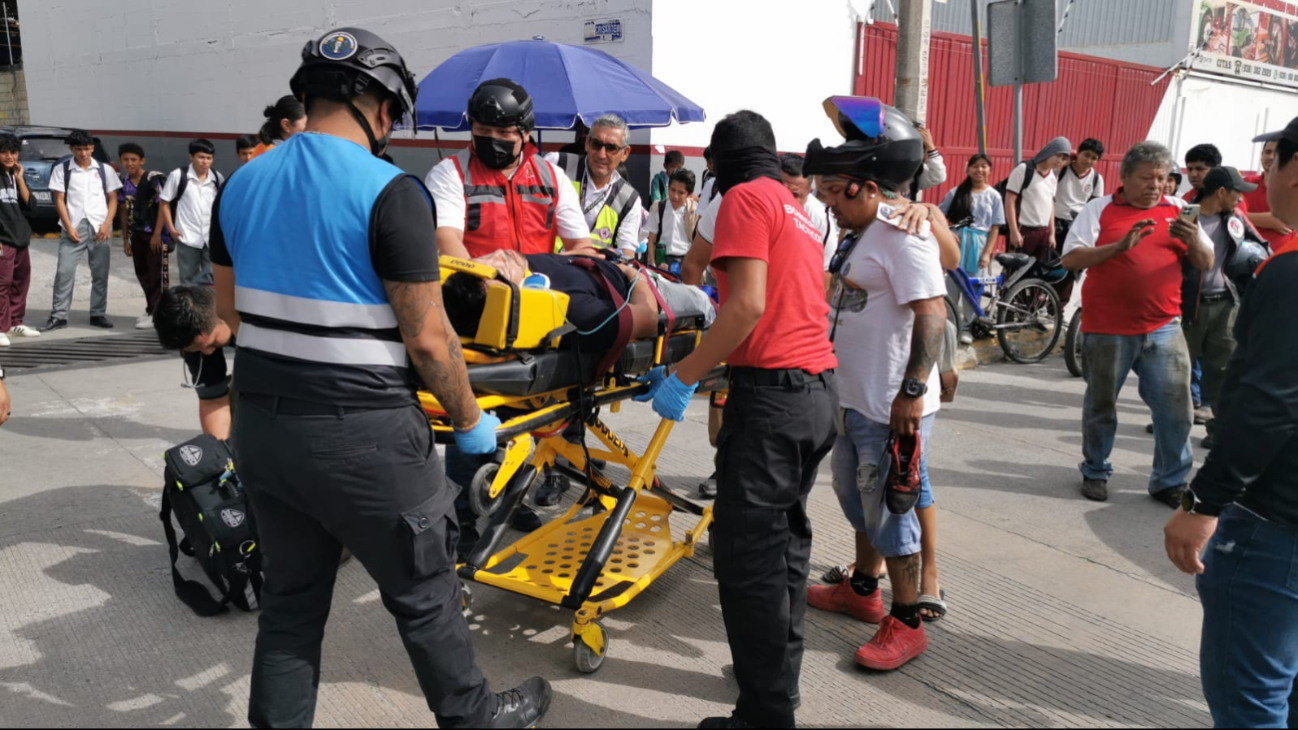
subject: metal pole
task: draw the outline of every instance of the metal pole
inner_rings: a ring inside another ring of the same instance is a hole
[[[1014,85],[1013,115],[1014,134],[1013,135],[1014,155],[1014,160],[1016,164],[1023,159],[1023,86],[1021,82]]]
[[[932,0],[900,0],[898,23],[899,30],[894,104],[914,121],[921,123],[925,121],[927,111],[929,51],[932,17]]]
[[[5,6],[1,9],[4,13],[4,19],[6,43],[8,50],[9,66],[13,66],[12,40],[11,38],[9,25],[8,10],[7,6]]]
[[[982,51],[982,33],[979,19],[978,0],[970,0],[973,34],[974,74],[974,83],[975,103],[977,119],[976,133],[979,153],[986,154],[986,122],[985,93]]]

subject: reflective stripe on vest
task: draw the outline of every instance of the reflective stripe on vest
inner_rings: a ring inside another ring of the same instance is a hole
[[[453,158],[464,185],[466,204],[464,243],[471,257],[479,257],[500,249],[513,249],[525,254],[549,252],[549,243],[557,233],[556,221],[557,192],[553,167],[538,155],[530,155],[516,170],[511,180],[500,172],[486,168],[474,157],[469,149],[464,149]]]

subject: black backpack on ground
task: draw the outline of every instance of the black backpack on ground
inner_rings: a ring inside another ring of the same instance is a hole
[[[206,434],[168,450],[165,455],[165,480],[160,514],[169,547],[173,582],[177,596],[201,617],[224,613],[232,603],[246,612],[259,608],[261,585],[261,553],[257,546],[257,532],[246,494],[235,472],[232,454],[226,443]],[[204,583],[183,578],[177,568],[180,552],[195,558],[216,590],[217,599]],[[178,544],[171,518],[173,511],[185,537]]]

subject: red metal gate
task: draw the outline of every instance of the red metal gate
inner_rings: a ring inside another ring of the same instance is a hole
[[[1146,139],[1170,81],[1170,76],[1151,86],[1161,69],[1069,53],[1060,53],[1058,81],[1052,83],[1028,85],[1024,91],[1024,148],[1028,157],[1055,136],[1065,135],[1075,146],[1089,136],[1103,141],[1107,152],[1099,166],[1108,190],[1116,189],[1121,157],[1130,146]],[[928,123],[950,169],[948,181],[934,192],[940,196],[963,179],[966,160],[978,150],[974,96],[972,38],[948,33],[933,33],[930,52]],[[874,96],[892,104],[898,27],[892,24],[877,23],[858,27],[858,54],[853,91],[859,95]],[[987,105],[987,149],[994,163],[993,180],[1000,180],[1010,172],[1013,160],[1012,87],[988,88]],[[934,202],[941,197],[925,196]]]

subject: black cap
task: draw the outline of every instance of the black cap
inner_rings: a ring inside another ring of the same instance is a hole
[[[1263,134],[1258,136],[1252,140],[1256,143],[1260,142],[1262,143],[1284,139],[1293,142],[1298,143],[1298,117],[1296,117],[1282,130]]]
[[[1223,166],[1215,168],[1208,172],[1203,181],[1203,192],[1207,194],[1223,188],[1245,193],[1254,192],[1258,186],[1244,181],[1238,170],[1232,167]]]

